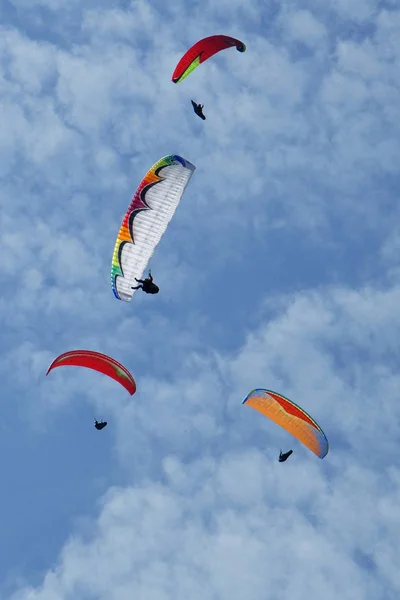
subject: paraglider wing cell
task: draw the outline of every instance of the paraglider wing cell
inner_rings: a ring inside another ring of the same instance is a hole
[[[142,276],[151,257],[175,211],[194,172],[195,166],[183,158],[177,155],[169,155],[159,160],[148,172],[137,189],[126,213],[119,231],[113,253],[111,271],[111,285],[116,298],[127,302],[131,300],[135,290],[131,289]]]
[[[328,452],[329,448],[328,440],[322,430],[314,420],[302,409],[287,398],[273,391],[264,389],[255,389],[244,399],[243,403],[250,406],[272,420],[294,436],[321,459],[325,457]]]
[[[227,48],[235,46],[239,52],[244,52],[246,48],[245,44],[238,39],[223,35],[215,35],[203,39],[194,44],[183,56],[178,63],[172,76],[172,81],[175,83],[179,83],[198,67],[202,63],[215,54]]]
[[[46,374],[47,375],[55,368],[62,366],[77,366],[89,368],[104,374],[118,382],[132,395],[136,392],[136,384],[130,372],[122,365],[111,357],[97,352],[86,350],[72,350],[57,357],[49,367]]]

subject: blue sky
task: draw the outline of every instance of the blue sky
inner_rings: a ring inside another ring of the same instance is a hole
[[[0,499],[0,597],[9,600],[250,600],[396,600],[400,594],[398,564],[400,477],[397,454],[400,430],[400,277],[399,178],[400,136],[400,11],[397,1],[356,0],[294,1],[117,2],[86,0],[2,0],[1,5],[0,67],[1,317],[2,418],[0,424],[2,491]],[[121,219],[141,178],[161,156],[178,153],[197,167],[173,220],[150,263],[161,292],[155,298],[138,292],[130,304],[115,300],[110,285],[111,256]],[[322,462],[262,416],[240,405],[245,395],[255,387],[272,388],[302,405],[319,423],[331,442],[329,455]],[[45,378],[48,365],[60,353],[77,347],[108,353],[130,369],[138,385],[132,398],[114,382],[92,372],[61,368]],[[178,86],[170,79],[179,57],[199,38],[217,33],[239,37],[248,47],[244,55],[231,50],[216,55]],[[191,98],[204,104],[205,123],[193,115]],[[99,434],[91,425],[94,417],[107,419],[110,425]],[[283,466],[277,462],[279,448],[295,450]]]

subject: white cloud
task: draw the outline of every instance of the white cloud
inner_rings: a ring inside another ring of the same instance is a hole
[[[282,22],[288,36],[291,41],[300,42],[309,47],[315,49],[326,41],[327,35],[327,31],[324,25],[315,18],[309,10],[299,10],[294,12],[289,12],[283,17]]]
[[[62,552],[59,566],[45,577],[42,589],[20,591],[14,599],[25,600],[119,597],[159,598],[204,597],[255,598],[317,598],[323,592],[327,598],[394,598],[398,592],[398,580],[390,555],[395,552],[399,522],[395,510],[400,492],[396,455],[400,415],[395,401],[400,383],[396,363],[386,359],[395,352],[400,324],[397,311],[399,289],[385,291],[336,289],[294,297],[279,316],[253,333],[236,357],[220,357],[218,365],[211,359],[194,357],[183,364],[171,383],[141,380],[140,399],[117,411],[121,456],[137,484],[110,491],[103,500],[98,522],[93,522],[90,540],[75,533]],[[290,441],[264,418],[240,405],[241,395],[255,384],[275,388],[301,403],[319,421],[331,440],[330,454],[321,462],[295,444],[295,455],[283,466],[276,461],[277,447]],[[153,477],[159,472],[161,483]]]
[[[347,3],[343,0],[332,0],[332,8],[344,19],[349,19],[357,23],[362,23],[367,20],[372,19],[377,14],[377,4],[376,0],[355,0],[355,2]]]

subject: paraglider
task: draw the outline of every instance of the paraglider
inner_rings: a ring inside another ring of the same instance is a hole
[[[284,453],[283,454],[281,450],[280,453],[278,461],[281,462],[285,462],[293,452],[293,450],[289,450],[288,452]]]
[[[178,63],[172,76],[172,82],[179,83],[197,68],[200,64],[204,62],[215,54],[225,49],[236,46],[237,50],[242,53],[246,50],[245,44],[238,39],[224,35],[215,35],[205,38],[194,44],[183,56]]]
[[[76,366],[88,368],[99,372],[113,379],[119,383],[132,395],[136,392],[136,384],[130,372],[121,364],[109,356],[94,351],[84,350],[72,350],[57,357],[51,364],[46,372],[46,376],[55,368],[62,366]]]
[[[103,421],[99,422],[96,420],[94,422],[94,427],[98,430],[102,430],[103,428],[107,426],[107,421]]]
[[[192,99],[191,101],[194,111],[201,119],[206,120],[206,118],[203,112],[204,105],[200,104],[196,104]]]
[[[159,160],[148,172],[137,189],[126,213],[119,231],[113,253],[111,271],[111,282],[113,293],[117,299],[127,302],[131,300],[136,289],[142,287],[134,285],[142,280],[142,276],[153,253],[174,214],[176,209],[195,170],[195,166],[185,159],[177,155],[169,155]]]
[[[255,389],[250,392],[243,401],[242,404],[246,404],[258,411],[279,425],[296,438],[321,459],[327,455],[329,448],[329,443],[324,433],[317,423],[301,408],[287,398],[276,392],[265,389]],[[281,457],[286,456],[281,453],[279,461],[282,462]],[[285,459],[293,452],[291,450]]]
[[[159,287],[153,282],[153,278],[151,274],[150,270],[148,278],[144,279],[145,280],[135,278],[135,281],[139,283],[139,285],[130,287],[133,290],[142,289],[145,293],[152,294],[157,294],[159,291]]]

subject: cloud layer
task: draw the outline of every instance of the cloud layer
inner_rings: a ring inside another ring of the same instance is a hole
[[[400,13],[395,2],[252,2],[115,2],[34,0],[4,3],[0,41],[0,92],[1,282],[3,421],[0,450],[6,459],[3,470],[4,495],[0,502],[4,563],[0,570],[2,596],[16,600],[168,599],[237,600],[314,599],[393,600],[399,597],[400,583],[396,562],[400,484],[396,453],[400,426],[399,397],[399,165]],[[124,211],[145,172],[163,155],[178,152],[196,165],[196,172],[151,266],[162,293],[153,299],[137,293],[131,305],[114,300],[109,280],[112,249]],[[330,441],[330,454],[321,462],[282,431],[240,403],[250,389],[260,386],[278,390],[303,406],[320,423]],[[44,377],[48,365],[57,354],[72,348],[89,348],[110,354],[131,369],[139,389],[132,399],[99,374],[64,369]],[[247,53],[222,52],[177,86],[170,81],[174,66],[184,51],[197,39],[220,31],[244,40]],[[99,435],[91,430],[92,412],[111,424]],[[190,99],[205,103],[205,123],[192,113]],[[292,445],[295,454],[282,466],[276,461],[279,450]]]

